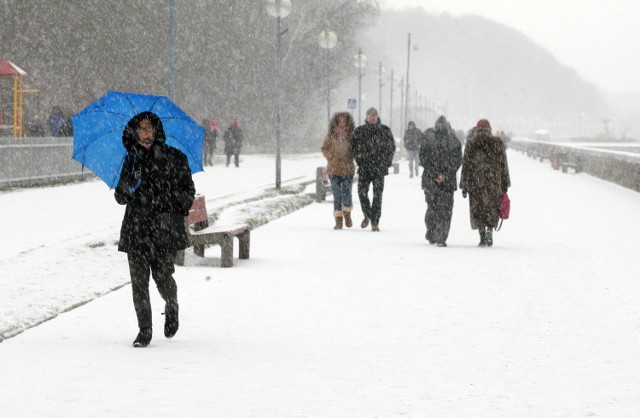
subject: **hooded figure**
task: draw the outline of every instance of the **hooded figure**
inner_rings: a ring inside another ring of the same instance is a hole
[[[436,244],[441,247],[445,247],[450,228],[454,199],[454,193],[457,188],[457,181],[456,174],[462,162],[461,144],[456,137],[448,122],[444,116],[440,116],[436,122],[434,128],[429,128],[425,133],[425,140],[420,149],[420,162],[424,169],[422,176],[422,187],[424,191],[427,210],[425,215],[426,233],[426,239],[432,244]]]
[[[413,121],[409,121],[407,130],[405,132],[403,139],[404,146],[407,151],[407,156],[409,163],[409,168],[410,178],[414,177],[414,171],[416,176],[419,174],[419,150],[423,140],[423,133],[418,129]]]
[[[144,112],[135,116],[127,123],[122,136],[123,144],[128,153],[124,160],[119,181],[114,194],[116,201],[126,207],[121,229],[118,250],[128,254],[134,304],[140,331],[134,343],[135,347],[144,347],[149,344],[152,334],[152,318],[149,294],[149,274],[151,273],[165,304],[165,336],[170,339],[178,330],[178,308],[176,283],[172,276],[174,269],[174,261],[177,251],[189,246],[184,221],[194,200],[195,190],[186,156],[179,150],[167,145],[162,123],[156,115],[150,112]]]
[[[500,214],[500,197],[502,192],[506,192],[510,186],[510,178],[505,146],[501,139],[492,135],[491,127],[488,120],[484,119],[477,122],[473,136],[466,142],[463,160],[460,184],[464,198],[469,194],[471,228],[479,230],[480,238],[479,246],[493,246],[492,229],[498,226]]]
[[[351,211],[352,209],[352,183],[355,172],[355,165],[350,151],[355,125],[352,117],[349,112],[337,112],[332,116],[329,127],[329,131],[326,136],[321,147],[322,152],[327,161],[327,168],[334,198],[334,212],[335,224],[334,229],[342,229],[343,216],[347,227],[352,227]]]

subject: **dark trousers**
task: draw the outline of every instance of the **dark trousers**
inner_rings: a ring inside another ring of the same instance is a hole
[[[446,243],[450,229],[454,199],[454,192],[437,188],[432,190],[425,190],[425,200],[427,204],[427,208],[425,216],[425,222],[427,230],[427,239],[433,243]]]
[[[177,286],[172,274],[175,272],[174,263],[176,251],[165,251],[157,253],[128,253],[128,258],[132,287],[133,301],[139,328],[143,328],[152,327],[152,315],[149,291],[149,279],[151,274],[159,292],[165,303],[165,313],[168,310],[177,310],[178,303],[177,298]]]
[[[239,153],[235,153],[235,154],[227,154],[226,166],[229,166],[231,157],[233,155],[234,157],[234,162],[236,167],[239,167]]]
[[[384,187],[385,177],[383,176],[372,178],[367,178],[363,176],[358,176],[358,194],[362,211],[366,217],[371,220],[372,225],[378,225],[381,217],[381,212],[382,198]],[[368,195],[371,182],[373,185],[373,200],[370,202]]]

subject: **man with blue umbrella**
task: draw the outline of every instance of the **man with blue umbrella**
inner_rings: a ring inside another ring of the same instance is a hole
[[[164,333],[167,338],[172,338],[179,329],[177,287],[173,277],[176,252],[189,246],[188,239],[184,226],[184,221],[194,200],[195,190],[187,157],[183,152],[166,144],[166,137],[162,121],[154,112],[146,111],[134,116],[127,124],[122,135],[122,142],[127,152],[122,167],[114,195],[118,204],[127,205],[121,229],[118,250],[127,253],[131,279],[134,305],[137,317],[139,332],[133,343],[133,347],[147,347],[152,339],[152,314],[149,293],[149,279],[151,274],[165,303],[165,318]]]

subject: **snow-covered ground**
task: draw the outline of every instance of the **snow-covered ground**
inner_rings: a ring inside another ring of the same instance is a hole
[[[250,260],[236,260],[235,268],[221,269],[217,246],[207,250],[207,259],[187,258],[187,267],[176,267],[182,326],[176,337],[167,341],[162,334],[162,303],[155,289],[152,293],[156,331],[150,347],[141,350],[130,347],[137,331],[131,298],[126,257],[115,248],[123,210],[100,181],[56,187],[19,190],[0,194],[1,237],[0,246],[0,333],[6,338],[0,345],[0,395],[2,416],[57,416],[374,417],[406,416],[489,417],[640,417],[640,283],[638,276],[640,194],[583,174],[563,174],[518,153],[510,152],[512,212],[490,248],[477,248],[478,234],[469,228],[468,203],[458,192],[448,248],[431,247],[424,239],[424,201],[418,178],[409,179],[404,161],[399,174],[387,176],[380,233],[359,229],[361,214],[356,200],[355,227],[334,232],[331,201],[315,203],[252,230]],[[194,176],[198,191],[206,196],[209,208],[224,207],[219,222],[235,221],[280,197],[264,197],[264,191],[273,187],[275,163],[269,156],[243,156],[240,169],[218,165]],[[311,181],[322,157],[316,154],[283,158],[283,186]],[[59,312],[96,298],[56,317]],[[56,318],[18,333],[50,317]]]

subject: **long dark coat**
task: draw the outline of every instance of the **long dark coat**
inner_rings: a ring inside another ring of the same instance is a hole
[[[195,188],[186,156],[180,151],[167,145],[161,121],[153,113],[145,112],[134,117],[128,124],[123,134],[123,143],[128,152],[124,162],[119,183],[116,188],[114,196],[118,203],[127,206],[121,228],[118,250],[124,252],[167,250],[177,250],[186,248],[189,244],[184,225],[184,220],[194,200]],[[156,128],[156,137],[151,149],[147,150],[138,144],[135,130],[141,120],[147,118]]]
[[[388,175],[388,169],[392,164],[396,147],[392,132],[389,127],[380,123],[379,119],[375,125],[368,122],[356,128],[353,137],[350,150],[358,165],[358,175],[363,178],[371,179]]]
[[[445,117],[441,116],[436,122],[434,129],[428,129],[424,136],[424,142],[420,149],[420,163],[424,169],[422,176],[422,188],[426,191],[439,189],[454,192],[457,188],[457,172],[462,162],[462,156],[461,145],[459,141],[456,137]],[[442,183],[435,182],[436,176],[441,173],[444,174],[446,180]]]
[[[505,147],[501,139],[483,131],[476,131],[475,135],[468,140],[465,146],[461,175],[460,188],[469,194],[470,206],[470,217],[472,230],[487,226],[494,228],[498,226],[500,211],[500,195],[502,191],[506,191],[511,186]]]
[[[242,129],[235,125],[230,125],[227,129],[224,134],[224,140],[225,144],[224,149],[224,153],[227,155],[232,155],[239,154],[241,150],[243,143],[243,134]]]

